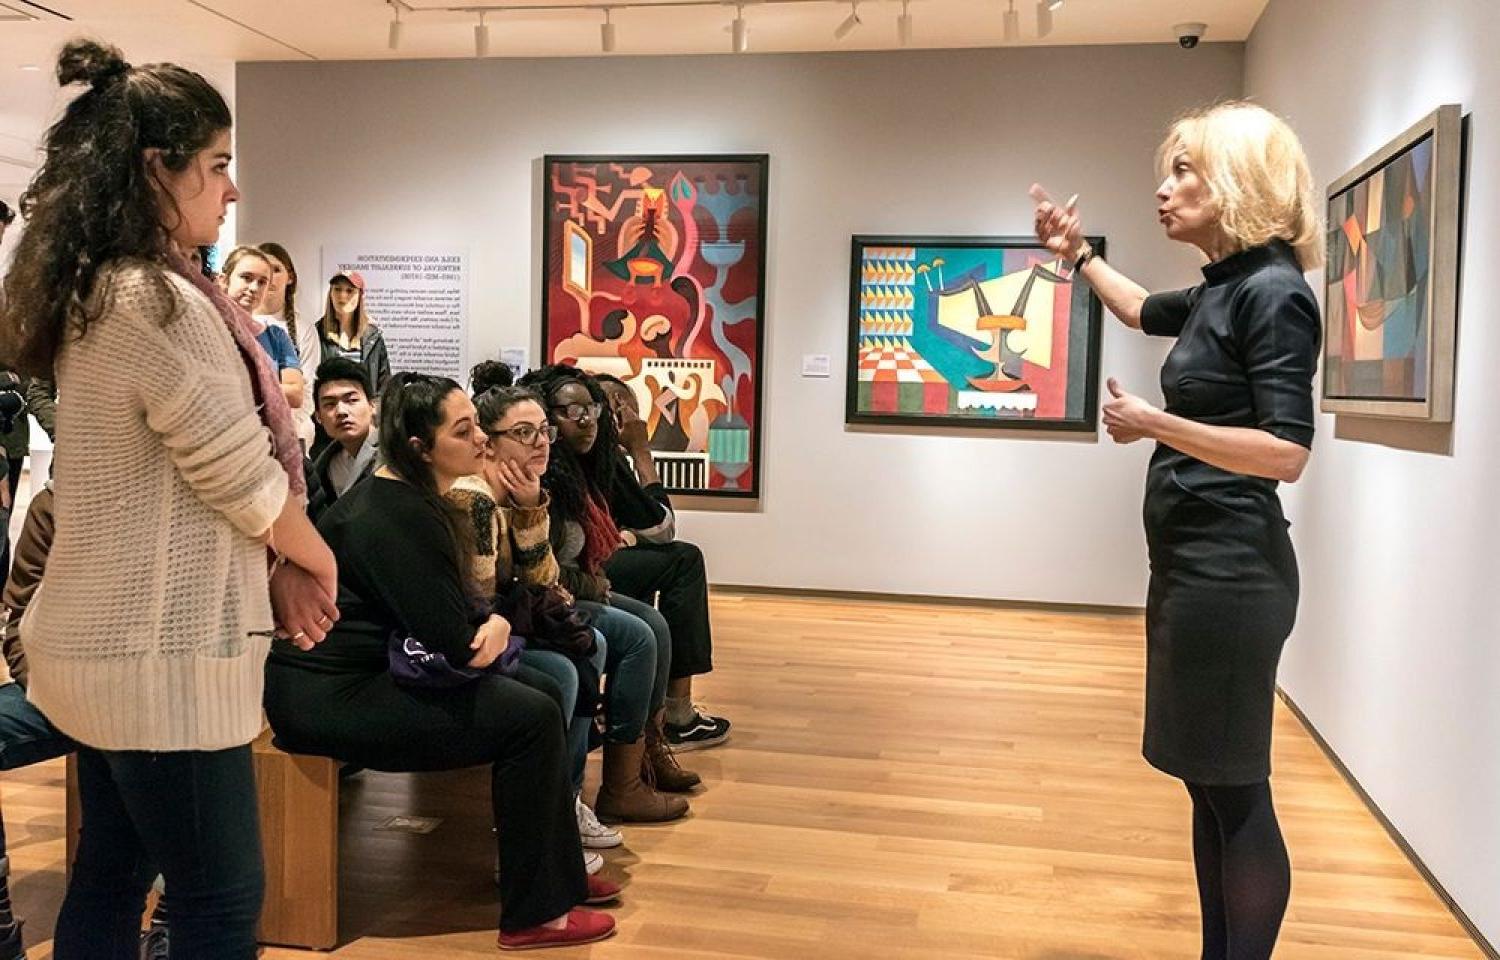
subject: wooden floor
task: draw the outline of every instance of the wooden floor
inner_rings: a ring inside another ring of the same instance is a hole
[[[627,829],[627,849],[611,853],[609,871],[629,882],[616,938],[589,948],[548,952],[554,958],[1028,958],[1034,960],[1197,958],[1197,912],[1190,860],[1187,799],[1179,786],[1140,760],[1142,625],[1137,616],[719,594],[714,601],[718,671],[700,682],[700,700],[736,723],[730,745],[683,756],[707,781],[690,819],[671,826]],[[412,777],[363,774],[344,789],[342,946],[331,955],[344,960],[469,958],[494,954],[494,897],[485,776],[473,773]],[[1480,952],[1284,708],[1278,710],[1274,783],[1294,866],[1294,891],[1278,956],[1284,960],[1408,960],[1415,957],[1479,958]],[[60,762],[6,775],[3,802],[13,864],[13,890],[37,957],[51,957],[48,940],[62,890],[62,767]],[[443,818],[435,832],[419,837],[374,829],[395,813]],[[310,958],[316,954],[271,948],[267,959]]]

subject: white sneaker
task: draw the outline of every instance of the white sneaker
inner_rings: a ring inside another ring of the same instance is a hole
[[[623,842],[623,836],[618,830],[602,824],[597,818],[593,810],[579,796],[575,798],[576,819],[581,841],[585,849],[607,849],[620,846]]]
[[[583,852],[583,858],[585,870],[588,875],[593,875],[599,872],[603,868],[605,861],[601,854],[594,851],[585,849]]]

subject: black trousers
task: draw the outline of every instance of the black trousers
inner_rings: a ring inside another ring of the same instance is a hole
[[[712,640],[708,601],[708,585],[703,555],[696,545],[681,540],[663,544],[641,544],[616,551],[604,568],[614,590],[649,604],[654,601],[670,628],[672,639],[671,680],[712,672]]]
[[[397,686],[388,673],[324,674],[271,661],[267,661],[265,707],[278,741],[291,751],[327,756],[374,770],[405,772],[451,770],[490,763],[492,798],[500,862],[501,930],[526,929],[562,915],[586,899],[587,885],[576,822],[562,712],[552,697],[513,679],[488,676],[454,689],[428,690]]]
[[[103,751],[80,747],[77,766],[82,825],[71,881],[57,921],[54,955],[58,960],[135,960],[139,950],[140,919],[153,878],[161,872],[172,895],[172,955],[175,960],[253,960],[257,953],[255,934],[263,900],[264,878],[251,751],[248,745],[220,751],[163,753]]]

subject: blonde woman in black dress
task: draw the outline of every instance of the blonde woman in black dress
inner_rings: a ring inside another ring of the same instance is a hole
[[[1156,441],[1147,477],[1144,516],[1151,570],[1147,604],[1147,676],[1144,754],[1150,764],[1185,782],[1193,807],[1193,847],[1202,914],[1204,960],[1262,960],[1271,956],[1288,899],[1291,872],[1269,787],[1271,733],[1277,663],[1296,616],[1299,574],[1276,486],[1299,479],[1308,458],[1315,424],[1312,385],[1321,331],[1317,304],[1302,272],[1320,265],[1322,239],[1312,181],[1301,145],[1286,124],[1259,106],[1228,102],[1176,122],[1162,146],[1158,217],[1170,238],[1198,247],[1207,258],[1203,283],[1190,289],[1153,295],[1092,254],[1074,204],[1056,205],[1036,186],[1036,235],[1049,249],[1067,259],[1122,322],[1147,334],[1177,338],[1160,372],[1165,408],[1157,408],[1111,379],[1102,419],[1115,442]]]

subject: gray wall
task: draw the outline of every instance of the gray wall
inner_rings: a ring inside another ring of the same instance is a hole
[[[1416,5],[1407,0],[1273,0],[1248,43],[1246,92],[1290,119],[1305,141],[1318,183],[1326,185],[1441,103],[1460,101],[1473,117],[1455,413],[1452,428],[1403,429],[1323,416],[1310,468],[1292,492],[1303,592],[1298,628],[1282,664],[1281,681],[1367,791],[1491,942],[1500,944],[1500,653],[1496,607],[1500,514],[1494,487],[1500,475],[1500,396],[1492,387],[1500,349],[1492,266],[1500,257],[1496,116],[1500,113],[1500,64],[1493,41],[1500,33],[1500,7],[1491,0],[1442,0]]]
[[[389,246],[469,247],[474,258],[470,357],[538,341],[539,158],[546,153],[663,152],[768,152],[772,157],[761,497],[758,508],[686,510],[681,532],[704,546],[715,582],[1106,604],[1142,604],[1146,571],[1138,510],[1148,446],[961,432],[850,431],[841,421],[851,233],[1016,234],[1030,229],[1029,182],[1042,179],[1062,195],[1078,191],[1090,231],[1107,234],[1113,260],[1150,286],[1192,283],[1196,257],[1162,238],[1154,218],[1154,149],[1171,118],[1188,107],[1239,93],[1243,46],[1208,44],[1189,54],[1169,45],[868,54],[240,65],[237,95],[242,239],[282,241],[298,256],[310,289],[300,305],[305,314],[320,309],[319,246],[355,238]],[[1163,348],[1106,318],[1102,370],[1153,398]],[[815,352],[833,356],[833,379],[802,379],[801,357]]]

